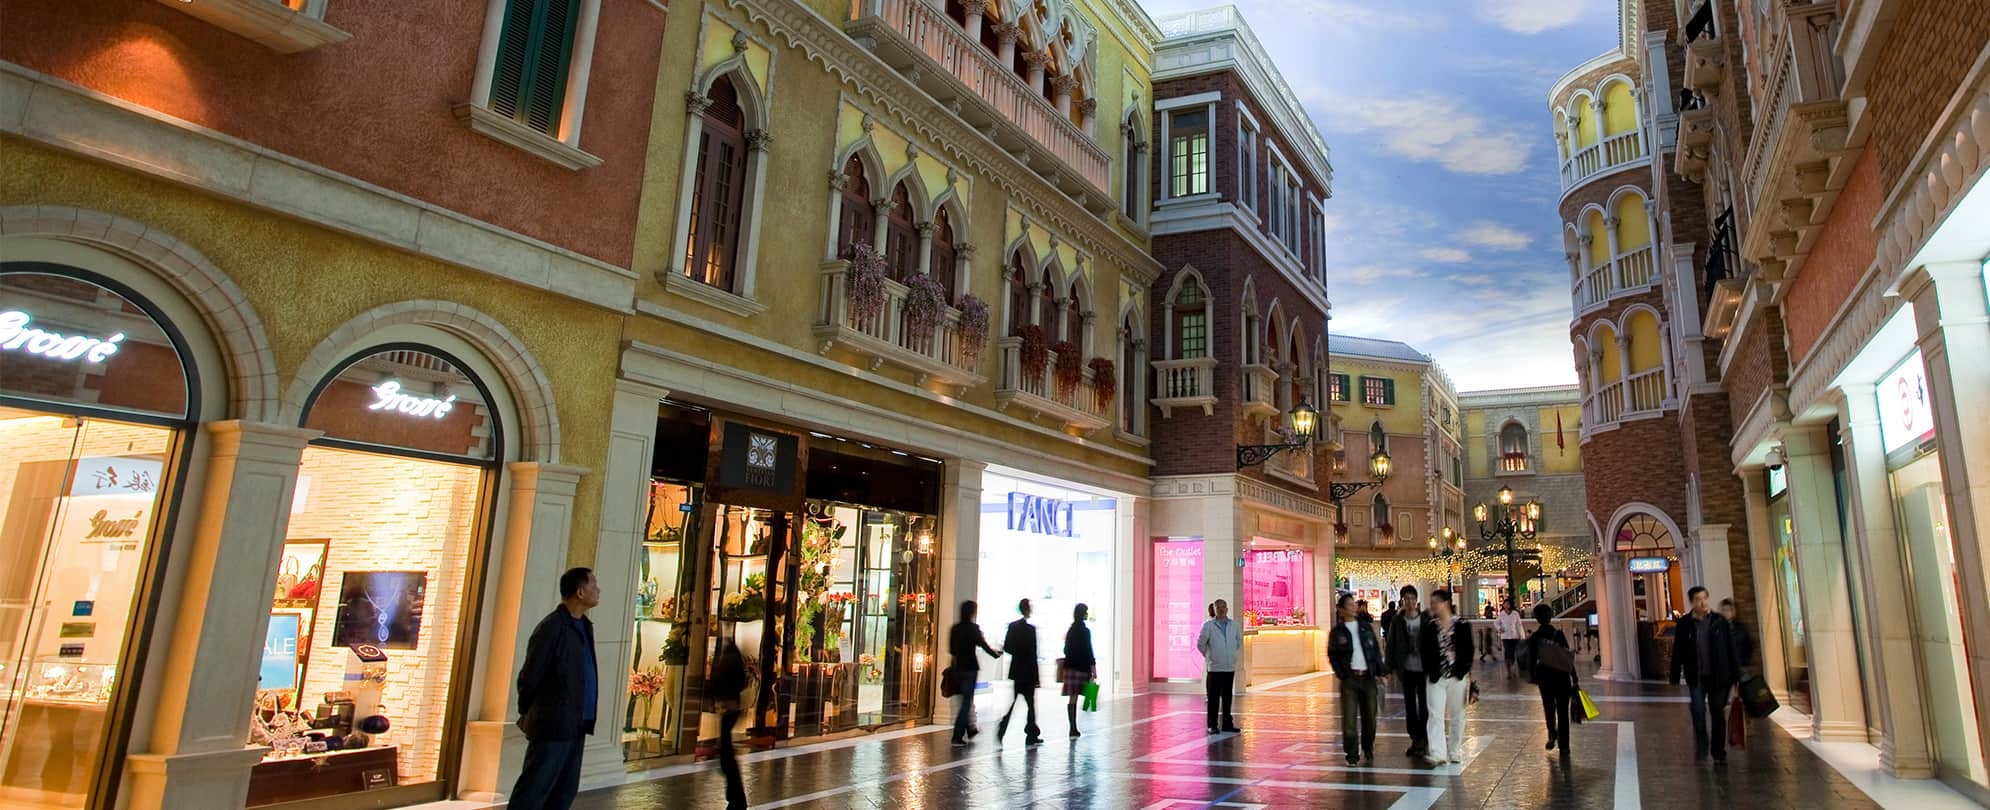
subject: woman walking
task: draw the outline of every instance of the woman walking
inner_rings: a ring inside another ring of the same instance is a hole
[[[1088,617],[1088,606],[1080,602],[1074,607],[1072,624],[1065,635],[1063,665],[1059,675],[1062,685],[1062,694],[1068,698],[1067,713],[1070,728],[1069,736],[1074,739],[1081,736],[1076,721],[1079,709],[1079,702],[1087,685],[1096,679],[1096,661],[1089,629],[1086,625]]]
[[[1205,658],[1206,670],[1207,725],[1209,734],[1240,732],[1231,714],[1236,668],[1242,645],[1241,627],[1229,618],[1227,601],[1219,598],[1210,606],[1214,616],[1202,626],[1197,642],[1197,649]],[[1220,708],[1222,726],[1218,725]]]
[[[1000,657],[1001,652],[989,646],[976,621],[978,605],[972,600],[961,603],[959,620],[950,631],[949,651],[953,660],[949,671],[957,686],[959,703],[956,708],[952,745],[956,747],[966,746],[968,739],[979,733],[972,720],[975,685],[978,680],[978,662],[975,649],[985,650],[992,657]]]
[[[735,727],[741,715],[740,695],[747,688],[748,680],[742,654],[732,639],[727,638],[723,642],[713,666],[708,688],[711,694],[719,696],[721,715],[719,738],[719,752],[720,766],[725,779],[728,810],[742,810],[748,806],[733,740]]]
[[[1554,750],[1559,746],[1563,758],[1571,756],[1569,731],[1571,718],[1571,704],[1578,687],[1568,640],[1564,632],[1552,626],[1553,610],[1546,604],[1535,605],[1534,617],[1540,626],[1526,639],[1526,660],[1532,664],[1531,682],[1536,685],[1542,700],[1548,731],[1547,750]]]

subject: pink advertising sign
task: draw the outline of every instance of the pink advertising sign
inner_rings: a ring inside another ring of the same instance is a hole
[[[1192,679],[1202,677],[1202,661],[1194,644],[1206,615],[1203,600],[1203,545],[1201,540],[1184,541],[1159,541],[1154,544],[1154,596],[1155,614],[1153,621],[1154,677]]]

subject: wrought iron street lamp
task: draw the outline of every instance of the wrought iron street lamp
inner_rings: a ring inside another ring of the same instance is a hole
[[[1365,488],[1379,486],[1386,482],[1392,471],[1392,462],[1386,451],[1377,450],[1370,456],[1368,469],[1372,480],[1351,482],[1329,482],[1329,496],[1338,509],[1346,499]]]
[[[1292,410],[1289,415],[1291,435],[1295,441],[1277,444],[1251,445],[1238,445],[1237,450],[1237,469],[1260,465],[1282,451],[1310,451],[1318,422],[1318,411],[1308,403],[1302,400]]]
[[[1466,539],[1461,535],[1457,535],[1449,526],[1442,529],[1442,540],[1436,535],[1432,535],[1427,542],[1432,559],[1443,558],[1446,562],[1446,577],[1445,586],[1448,591],[1452,588],[1451,574],[1453,557],[1461,560],[1466,552]]]
[[[1480,540],[1487,545],[1503,545],[1507,564],[1507,578],[1510,601],[1520,581],[1517,576],[1519,556],[1526,555],[1530,550],[1522,549],[1517,554],[1514,546],[1515,540],[1530,541],[1536,540],[1536,528],[1541,515],[1540,501],[1529,501],[1524,504],[1515,504],[1513,491],[1508,487],[1502,487],[1497,494],[1498,506],[1493,509],[1483,502],[1474,505],[1473,516],[1478,521]],[[1538,549],[1532,549],[1532,553],[1538,556]]]

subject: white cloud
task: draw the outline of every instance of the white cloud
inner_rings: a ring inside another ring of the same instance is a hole
[[[1487,221],[1479,221],[1458,234],[1459,239],[1469,244],[1490,249],[1507,250],[1520,250],[1529,246],[1533,239],[1532,235],[1498,223]]]
[[[1572,24],[1582,16],[1586,5],[1594,4],[1594,0],[1477,0],[1477,16],[1509,31],[1525,34],[1535,34]]]
[[[1449,263],[1463,263],[1471,260],[1471,255],[1465,250],[1447,247],[1424,248],[1418,253],[1425,259],[1436,262]]]
[[[1522,127],[1496,125],[1466,110],[1463,101],[1435,96],[1403,98],[1336,98],[1329,103],[1336,116],[1329,120],[1348,130],[1375,133],[1385,148],[1398,155],[1421,162],[1436,163],[1455,173],[1489,175],[1517,174],[1526,169],[1529,140]]]
[[[1502,278],[1492,274],[1483,273],[1479,274],[1453,274],[1445,277],[1446,282],[1464,287],[1487,288],[1492,288],[1502,284]]]
[[[1340,280],[1360,284],[1388,280],[1406,280],[1422,278],[1428,274],[1418,269],[1399,265],[1368,264],[1354,267],[1338,275]]]

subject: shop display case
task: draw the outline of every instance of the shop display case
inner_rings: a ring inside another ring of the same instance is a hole
[[[688,663],[694,592],[683,580],[688,560],[686,537],[696,537],[700,487],[661,480],[651,481],[645,536],[636,551],[637,588],[632,633],[634,647],[629,675],[629,700],[623,733],[625,760],[647,759],[675,753],[675,744],[683,719],[685,669]]]
[[[71,704],[101,708],[108,702],[115,684],[115,666],[110,664],[90,664],[49,657],[37,659],[27,669],[25,696],[30,702],[57,704]]]

